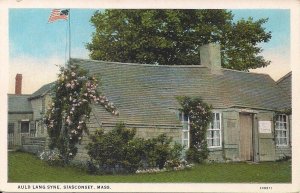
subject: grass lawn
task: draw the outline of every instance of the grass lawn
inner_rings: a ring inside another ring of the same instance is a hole
[[[196,165],[191,169],[180,171],[175,171],[152,174],[113,175],[107,175],[99,176],[91,175],[78,168],[70,167],[58,167],[50,166],[40,160],[36,157],[30,154],[19,152],[9,152],[9,156],[8,160],[9,164],[8,170],[9,172],[8,176],[9,182],[123,182],[142,182],[146,183],[155,182],[183,182],[206,183],[218,182],[225,183],[240,183],[244,182],[251,183],[291,183],[291,162],[287,161],[281,162],[266,162],[257,164],[243,163],[228,163],[220,164],[220,163]]]

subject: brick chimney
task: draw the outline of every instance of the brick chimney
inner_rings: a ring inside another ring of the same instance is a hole
[[[17,74],[15,80],[16,78],[15,85],[15,94],[17,95],[21,95],[22,93],[22,74]]]
[[[212,74],[222,74],[221,67],[221,60],[220,45],[216,43],[210,43],[200,47],[200,59],[201,65],[205,66],[211,69]]]

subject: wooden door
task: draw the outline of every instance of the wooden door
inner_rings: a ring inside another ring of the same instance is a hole
[[[253,149],[252,130],[253,130],[252,123],[253,119],[251,114],[240,114],[240,160],[243,161],[248,161],[253,160]]]

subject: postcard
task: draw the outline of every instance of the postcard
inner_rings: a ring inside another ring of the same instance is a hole
[[[300,192],[299,139],[299,103],[297,99],[299,95],[300,27],[300,2],[295,0],[287,1],[223,1],[219,0],[211,1],[130,1],[51,1],[18,0],[0,2],[1,82],[0,102],[1,106],[1,173],[0,190],[4,192]]]

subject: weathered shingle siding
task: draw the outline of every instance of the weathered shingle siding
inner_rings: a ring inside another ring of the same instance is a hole
[[[8,94],[8,113],[32,113],[32,108],[28,99],[31,96],[29,95],[20,95]]]
[[[287,74],[276,82],[278,86],[285,94],[286,95],[284,99],[285,99],[285,102],[283,108],[291,108],[292,98],[292,72],[291,72]]]
[[[102,107],[97,107],[93,104],[91,115],[90,113],[90,118],[87,124],[88,129],[90,134],[92,134],[98,129],[104,129],[105,132],[111,131],[115,127],[117,123],[125,123],[126,128],[136,129],[136,137],[141,137],[147,139],[151,138],[156,137],[161,134],[165,134],[169,137],[172,137],[173,142],[181,143],[182,132],[182,128],[180,124],[178,125],[162,125],[158,123],[154,124],[150,124],[136,123],[133,122],[129,123],[125,120],[117,116],[113,116]],[[86,146],[90,141],[87,135],[84,135],[81,144],[77,146],[78,148],[78,153],[75,158],[76,161],[85,161],[89,159],[87,153]]]
[[[14,146],[17,147],[21,146],[21,121],[23,120],[27,120],[31,122],[32,122],[33,118],[33,117],[32,113],[13,113],[8,115],[8,124],[13,124],[14,126]]]
[[[43,104],[43,98],[37,98],[30,100],[30,102],[32,107],[33,113],[33,118],[34,120],[38,120],[42,118],[42,115],[43,111],[42,113],[43,108],[42,110]]]

